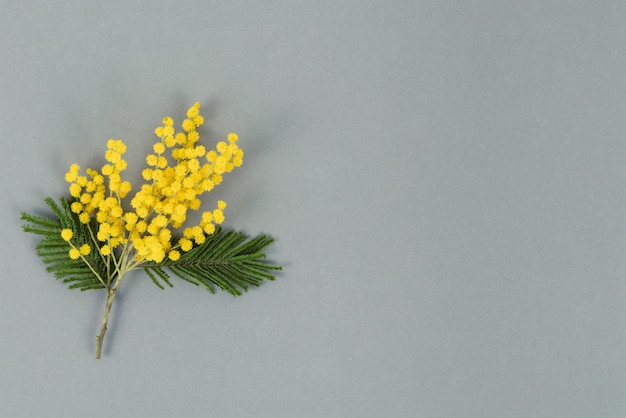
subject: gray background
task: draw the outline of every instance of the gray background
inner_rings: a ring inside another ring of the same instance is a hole
[[[0,1],[0,125],[2,129],[2,276],[0,292],[0,417],[626,417],[626,140],[626,1],[609,1],[237,1],[4,1]],[[230,131],[239,132],[247,159],[206,201],[227,200],[226,225],[253,234],[267,231],[278,238],[269,255],[286,267],[277,280],[236,299],[222,292],[214,296],[180,281],[162,292],[139,272],[127,280],[116,303],[102,361],[94,361],[94,342],[105,302],[102,292],[72,293],[46,273],[33,248],[37,240],[19,230],[19,211],[44,213],[43,197],[67,194],[63,175],[72,162],[92,167],[101,164],[107,138],[123,138],[128,145],[129,178],[135,179],[162,116],[170,115],[180,122],[186,108],[198,100],[204,105],[203,143],[213,145]]]

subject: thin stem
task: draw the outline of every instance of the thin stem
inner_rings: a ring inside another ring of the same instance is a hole
[[[120,270],[114,285],[110,290],[107,287],[107,301],[105,309],[100,334],[96,338],[96,359],[100,360],[102,349],[103,341],[107,330],[108,320],[112,305],[118,289],[125,275],[130,269],[124,269]]]
[[[107,302],[105,310],[101,329],[100,333],[96,338],[97,345],[96,346],[96,359],[100,360],[101,356],[102,346],[105,334],[106,334],[109,315],[116,292],[117,289],[112,289],[110,293],[108,293]]]
[[[93,273],[103,286],[108,289],[107,285],[99,274],[91,264],[86,258],[86,257],[81,254],[80,257],[83,262],[88,266],[92,273]],[[69,244],[72,248],[76,249],[76,248],[72,242],[69,242]]]

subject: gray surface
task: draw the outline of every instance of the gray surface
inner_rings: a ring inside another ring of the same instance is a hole
[[[146,2],[125,0],[94,2],[0,2],[0,114],[2,130],[2,278],[0,290],[0,416],[7,417],[569,417],[626,417],[626,210],[626,4],[622,1],[384,1]],[[139,273],[122,286],[101,362],[92,359],[103,303],[103,294],[70,292],[46,273],[32,250],[36,240],[18,231],[20,210],[43,211],[43,197],[65,194],[64,172],[73,161],[85,166],[99,163],[109,137],[123,138],[129,146],[128,161],[136,170],[151,141],[151,132],[164,114],[180,119],[185,109],[199,99],[208,118],[203,141],[213,144],[231,130],[239,133],[247,161],[210,197],[228,200],[227,225],[250,233],[269,232],[279,238],[270,256],[287,267],[277,280],[236,299],[224,294],[212,296],[179,281],[174,289],[160,291]]]

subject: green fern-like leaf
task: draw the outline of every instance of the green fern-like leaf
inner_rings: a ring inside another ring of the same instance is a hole
[[[203,286],[213,293],[219,288],[235,296],[241,295],[251,286],[259,286],[263,281],[276,279],[272,272],[283,268],[266,262],[264,249],[273,242],[273,238],[264,234],[251,238],[242,233],[233,231],[224,232],[219,227],[215,232],[207,237],[204,243],[183,254],[177,261],[167,259],[160,263],[148,263],[140,265],[155,285],[162,289],[173,286],[167,271],[179,278],[197,286]],[[22,220],[27,222],[22,226],[24,231],[42,236],[42,240],[36,246],[37,253],[47,266],[46,270],[68,285],[70,289],[90,290],[105,288],[89,266],[82,259],[72,260],[69,256],[70,245],[61,237],[61,232],[65,227],[74,231],[73,240],[77,246],[84,244],[92,244],[90,226],[81,223],[70,208],[71,202],[64,198],[58,203],[47,197],[46,202],[52,211],[54,217],[45,217],[22,213]],[[102,277],[106,277],[107,267],[103,259],[95,251],[85,257],[91,266]],[[97,225],[93,224],[91,228],[97,230]]]
[[[22,213],[20,218],[27,223],[21,225],[25,232],[33,233],[44,237],[36,246],[37,253],[47,266],[46,270],[54,274],[57,279],[61,279],[72,289],[79,289],[83,291],[91,289],[100,289],[105,288],[97,277],[86,263],[80,259],[72,260],[69,256],[69,246],[60,235],[62,229],[67,228],[74,230],[74,240],[80,245],[91,242],[89,227],[79,222],[77,215],[70,210],[70,202],[64,198],[60,198],[60,205],[51,198],[46,198],[46,202],[55,216],[51,218]],[[104,261],[95,254],[86,256],[87,260],[98,273],[104,276],[106,269]]]
[[[158,287],[163,288],[162,282],[172,287],[169,276],[164,269],[168,270],[179,278],[197,286],[202,285],[213,294],[217,287],[235,296],[240,295],[247,290],[249,286],[258,286],[265,280],[274,280],[275,276],[270,271],[282,270],[282,267],[264,262],[266,256],[263,249],[273,242],[273,238],[266,235],[260,235],[251,239],[243,233],[232,231],[224,233],[219,227],[212,235],[208,236],[204,243],[185,253],[176,261],[167,260],[159,264],[155,264],[143,267],[147,274]]]

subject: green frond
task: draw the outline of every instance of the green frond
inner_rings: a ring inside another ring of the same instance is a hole
[[[262,250],[273,242],[273,238],[263,234],[250,239],[247,235],[234,231],[223,233],[219,227],[215,233],[207,237],[204,243],[185,253],[177,261],[167,260],[158,265],[150,265],[145,268],[147,274],[159,287],[163,288],[157,281],[155,275],[171,286],[163,269],[166,268],[179,278],[197,286],[202,286],[212,293],[219,288],[235,296],[241,295],[251,286],[259,286],[264,280],[274,280],[275,276],[271,272],[282,268],[264,261],[266,255]]]
[[[80,224],[76,216],[70,209],[70,205],[69,201],[65,198],[60,198],[61,206],[60,208],[56,203],[53,198],[48,197],[45,200],[48,205],[53,212],[57,217],[64,228],[69,228],[73,230],[75,229],[77,223]]]
[[[24,231],[42,236],[42,240],[37,244],[36,249],[37,254],[47,266],[46,271],[53,273],[57,279],[61,279],[71,289],[79,289],[83,291],[91,289],[100,289],[105,288],[97,277],[86,263],[80,259],[72,260],[69,256],[70,245],[62,239],[60,233],[65,227],[74,230],[73,240],[79,245],[87,243],[92,244],[88,225],[80,223],[77,215],[72,212],[70,208],[71,202],[64,198],[60,198],[60,205],[51,198],[44,200],[53,212],[50,218],[23,213],[20,218],[26,223],[22,225]],[[107,269],[102,259],[92,252],[86,259],[103,278]]]
[[[26,232],[32,233],[40,235],[46,235],[56,233],[60,233],[62,228],[58,222],[44,217],[32,215],[22,212],[21,219],[29,223],[22,225],[23,230]]]
[[[147,274],[151,279],[155,285],[161,289],[164,289],[164,287],[159,280],[159,279],[170,287],[174,287],[169,280],[169,275],[158,266],[152,267],[147,267],[144,269]]]

